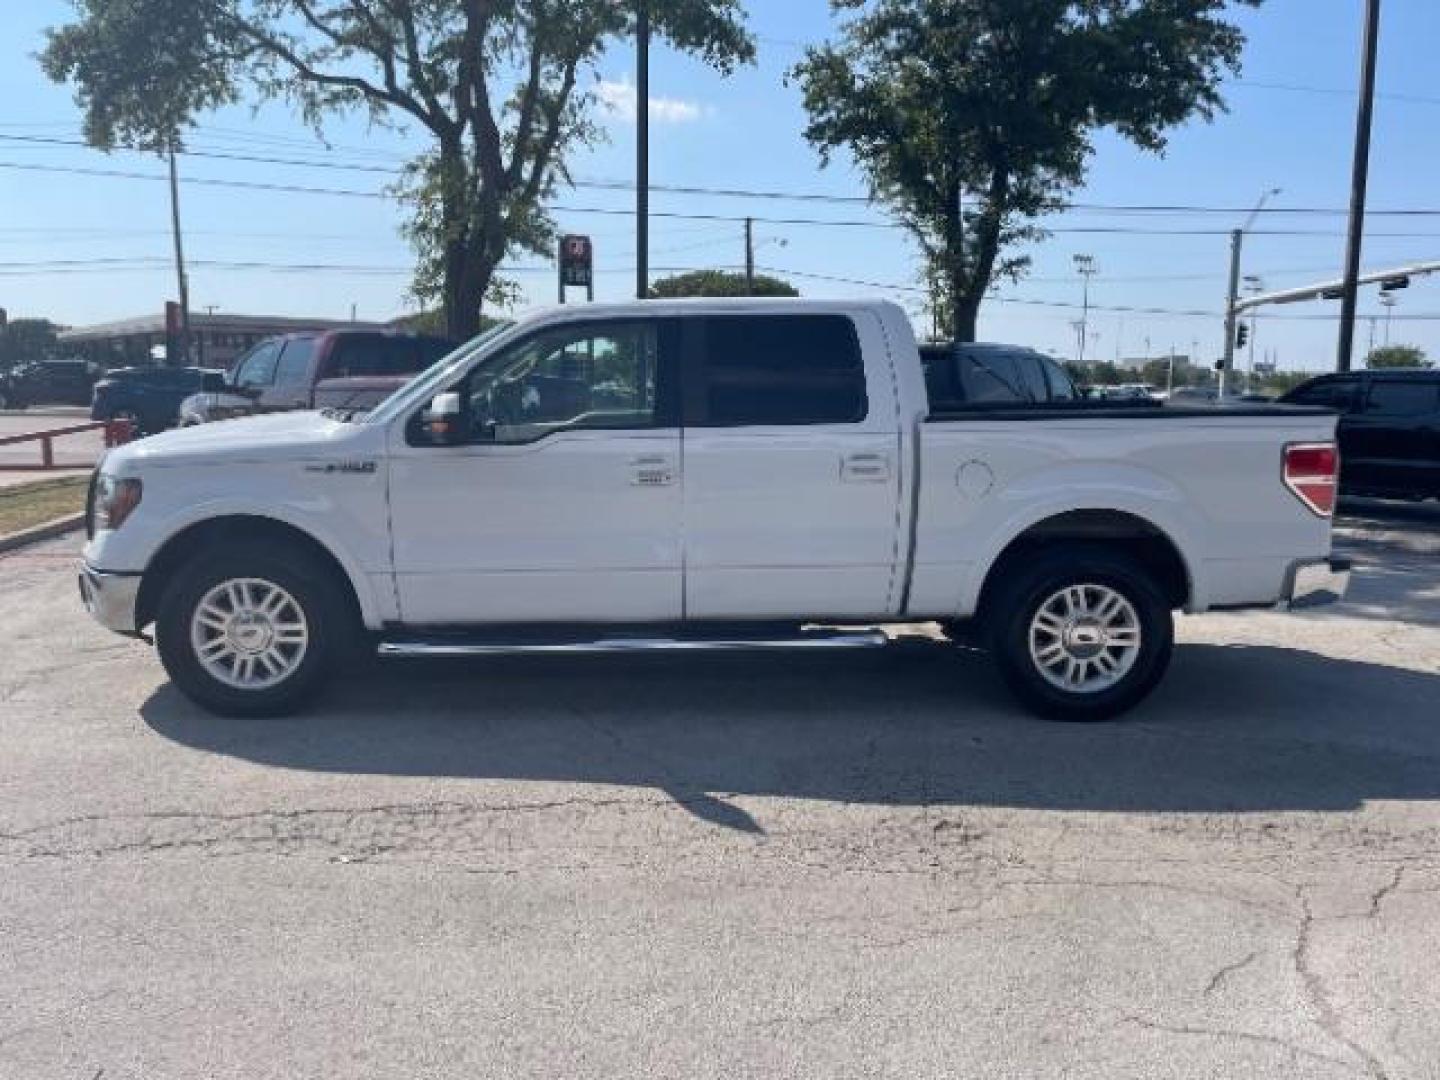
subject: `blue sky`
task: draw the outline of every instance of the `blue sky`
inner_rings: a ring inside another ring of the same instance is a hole
[[[49,84],[34,61],[45,28],[69,17],[64,0],[0,3],[0,304],[14,316],[44,315],[73,325],[157,311],[172,291],[166,189],[159,181],[47,172],[35,166],[163,173],[155,159],[22,141],[14,137],[75,139],[80,120],[68,89]],[[1098,139],[1089,182],[1076,203],[1249,206],[1268,188],[1281,187],[1275,208],[1343,208],[1347,203],[1361,0],[1269,0],[1237,14],[1249,36],[1242,74],[1227,89],[1230,114],[1175,131],[1165,157],[1146,156],[1107,134]],[[1071,257],[1091,253],[1100,269],[1092,284],[1091,353],[1106,357],[1219,351],[1219,316],[1121,312],[1123,307],[1213,313],[1223,304],[1229,230],[1245,215],[1158,215],[1077,210],[1053,218],[1054,236],[1037,247],[1030,278],[1002,288],[981,314],[981,335],[1074,355],[1076,310],[1081,294]],[[397,230],[401,213],[385,199],[187,185],[182,194],[194,308],[257,313],[387,318],[407,310],[409,250]],[[842,164],[823,171],[801,135],[805,120],[797,90],[782,81],[803,43],[823,39],[833,26],[825,0],[750,0],[751,26],[760,39],[760,62],[726,80],[689,59],[659,49],[653,64],[653,181],[662,184],[864,195],[862,179]],[[807,296],[890,295],[919,312],[914,251],[880,211],[865,206],[655,194],[657,212],[871,221],[873,228],[757,223],[760,265],[790,272]],[[1440,31],[1440,5],[1431,0],[1386,0],[1369,204],[1375,209],[1440,209],[1440,89],[1430,76]],[[273,105],[256,114],[241,107],[204,118],[192,143],[197,150],[305,159],[331,168],[188,158],[181,164],[187,180],[221,179],[374,192],[421,136],[373,129],[354,117],[328,126],[329,150],[283,108]],[[1274,289],[1337,276],[1343,250],[1344,216],[1275,214],[1256,228],[1321,233],[1314,236],[1253,235],[1247,239],[1245,269]],[[583,189],[560,194],[559,224],[596,238],[601,298],[623,298],[633,289],[634,241],[630,218],[577,212],[584,208],[628,209],[629,194]],[[623,106],[635,69],[628,49],[616,49],[596,73],[605,96],[622,106],[604,114],[610,141],[573,159],[577,179],[625,182],[633,177],[634,125]],[[1259,325],[1257,358],[1274,349],[1282,367],[1321,369],[1333,364],[1336,304],[1289,306]],[[661,269],[739,264],[744,254],[739,223],[656,218],[651,263]],[[1440,259],[1439,216],[1371,217],[1364,259],[1367,269]],[[1440,353],[1438,278],[1416,281],[1395,307],[1391,338]],[[517,272],[531,305],[553,301],[554,275],[532,259],[533,271]],[[1381,313],[1372,289],[1362,296],[1361,316]],[[830,282],[800,274],[854,279],[896,289]],[[1216,235],[1157,235],[1154,230],[1197,230]],[[1118,227],[1150,233],[1074,232]],[[1358,330],[1362,350],[1370,338],[1369,321]]]

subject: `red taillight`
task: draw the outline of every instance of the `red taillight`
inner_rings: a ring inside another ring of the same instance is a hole
[[[1310,510],[1323,517],[1332,516],[1335,507],[1339,466],[1339,455],[1335,443],[1302,443],[1287,445],[1284,452],[1283,478],[1286,485]]]

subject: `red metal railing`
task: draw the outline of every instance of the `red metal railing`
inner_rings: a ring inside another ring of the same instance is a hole
[[[95,422],[16,435],[0,436],[0,447],[31,442],[40,442],[41,460],[39,464],[31,463],[11,464],[0,462],[0,471],[38,471],[86,467],[82,465],[64,464],[56,465],[53,442],[57,438],[99,430],[103,430],[105,434],[104,442],[107,448],[118,446],[131,440],[134,434],[133,421],[124,418],[115,420]]]

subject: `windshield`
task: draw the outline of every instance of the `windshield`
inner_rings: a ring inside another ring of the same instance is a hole
[[[386,423],[415,405],[427,401],[443,389],[449,380],[478,352],[486,348],[495,340],[505,335],[515,326],[514,322],[502,320],[459,348],[443,357],[410,382],[398,389],[373,409],[365,418],[366,423]]]

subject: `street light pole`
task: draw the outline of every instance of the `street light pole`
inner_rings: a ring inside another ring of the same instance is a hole
[[[1079,349],[1077,362],[1079,366],[1083,367],[1085,360],[1086,340],[1088,332],[1088,292],[1090,279],[1097,272],[1094,257],[1087,254],[1078,254],[1072,257],[1077,270],[1083,280],[1081,324],[1079,330]]]
[[[637,25],[637,265],[636,297],[642,301],[648,296],[649,286],[649,52],[651,34],[649,0],[638,0]]]
[[[1337,371],[1348,372],[1352,364],[1360,266],[1366,204],[1375,84],[1375,72],[1378,43],[1380,0],[1366,0],[1366,18],[1362,51],[1362,66],[1353,163],[1350,214],[1345,265],[1337,364]]]
[[[745,258],[746,292],[747,296],[753,296],[755,288],[755,270],[753,224],[753,218],[747,217],[745,221]]]

